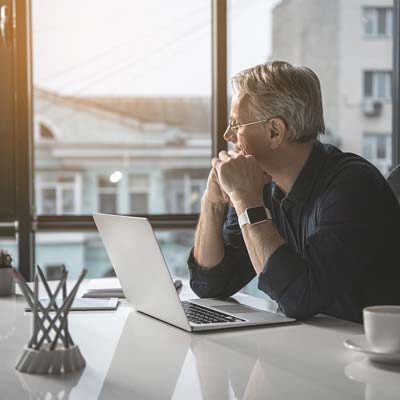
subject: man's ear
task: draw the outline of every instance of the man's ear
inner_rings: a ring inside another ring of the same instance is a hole
[[[270,137],[269,136],[270,145],[271,149],[275,149],[280,146],[280,145],[283,141],[287,133],[287,128],[285,122],[280,118],[272,118],[269,122],[269,128],[268,132]]]

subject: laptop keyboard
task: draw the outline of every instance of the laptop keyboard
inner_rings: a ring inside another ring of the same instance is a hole
[[[221,323],[234,322],[245,321],[245,320],[220,312],[204,307],[198,305],[187,301],[182,301],[182,305],[186,315],[189,321],[195,323],[200,324]]]

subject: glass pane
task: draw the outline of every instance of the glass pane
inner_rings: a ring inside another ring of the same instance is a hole
[[[387,35],[392,36],[393,34],[393,9],[388,9],[386,15],[387,19],[386,20],[387,31],[386,32]]]
[[[137,190],[139,189],[144,190],[148,190],[149,184],[149,180],[147,175],[140,175],[136,174],[130,176],[130,186],[131,190]]]
[[[71,278],[77,278],[82,268],[88,268],[87,278],[99,278],[103,277],[114,276],[114,271],[111,264],[102,242],[98,233],[92,232],[52,232],[50,233],[38,233],[36,236],[36,261],[43,269],[49,279],[58,279],[61,267],[65,265],[68,270]],[[184,278],[188,278],[187,259],[193,243],[194,232],[191,230],[180,230],[176,231],[164,231],[156,232],[156,236],[169,269],[172,276]],[[5,248],[10,248],[15,249],[10,244]],[[0,246],[5,242],[1,241]]]
[[[144,214],[148,213],[148,194],[146,193],[131,193],[130,198],[130,213],[133,214]]]
[[[377,10],[378,16],[377,20],[378,24],[378,35],[385,35],[387,31],[386,22],[387,9],[383,8],[378,8]]]
[[[286,61],[296,66],[309,66],[318,76],[321,83],[326,134],[321,137],[321,141],[333,144],[343,150],[363,155],[363,134],[373,129],[377,135],[387,135],[391,137],[392,104],[389,100],[370,102],[365,102],[365,97],[372,97],[376,94],[373,88],[372,71],[389,71],[393,70],[392,49],[392,38],[388,36],[381,37],[379,41],[372,40],[361,32],[377,34],[373,26],[377,20],[370,11],[364,9],[365,3],[358,0],[338,1],[300,1],[284,0],[252,2],[244,2],[240,0],[228,0],[228,79],[242,70],[267,61],[278,60]],[[386,173],[391,161],[391,154],[386,151],[384,161],[375,157],[373,162],[382,173]],[[372,3],[374,8],[391,6],[393,2],[385,0],[376,0]],[[248,289],[252,294],[263,296],[262,292],[257,289],[257,285],[253,282]],[[365,143],[365,154],[372,155],[370,145]],[[229,97],[233,93],[229,85]]]
[[[57,213],[56,200],[56,190],[54,189],[43,189],[42,192],[42,199],[43,203],[42,208],[44,214],[55,214]]]
[[[375,136],[365,135],[363,138],[363,151],[362,156],[371,161],[375,156],[376,141],[376,137]]]
[[[68,214],[69,214],[74,212],[74,205],[75,201],[74,196],[75,195],[74,190],[63,189],[62,194],[62,212]]]
[[[364,8],[363,12],[363,16],[362,21],[364,32],[365,35],[372,35],[373,33],[374,10],[375,9],[369,8]]]
[[[387,98],[389,93],[386,92],[386,81],[388,77],[388,74],[384,72],[378,72],[377,74],[376,72],[377,88],[377,97],[380,98]]]
[[[111,188],[115,187],[114,183],[111,182],[109,178],[105,177],[99,177],[98,182],[98,187],[100,188],[104,188],[111,187]]]
[[[384,136],[379,136],[377,142],[377,158],[381,159],[385,159],[386,157],[386,137]]]
[[[211,2],[192,0],[117,0],[111,3],[105,0],[86,0],[84,8],[80,0],[32,0],[35,152],[36,183],[39,173],[53,172],[56,177],[62,173],[79,174],[81,178],[74,188],[75,206],[57,206],[61,213],[76,213],[89,214],[106,209],[125,214],[131,212],[130,193],[148,193],[147,212],[159,214],[174,212],[169,203],[165,182],[169,173],[178,169],[200,171],[206,170],[201,179],[205,181],[210,167],[211,149]],[[190,189],[181,191],[184,206],[180,212],[199,211],[199,202],[192,202]],[[55,213],[54,207],[42,204],[46,198],[36,195],[39,214]],[[110,187],[115,184],[114,195],[97,189]],[[178,179],[180,186],[190,187],[182,174]],[[136,182],[128,180],[131,174],[143,177]],[[147,191],[143,191],[143,180],[148,182]]]
[[[190,209],[194,212],[199,209],[200,209],[200,204],[202,195],[204,191],[203,185],[193,185],[191,186],[190,203]]]
[[[110,193],[101,193],[99,196],[99,211],[103,213],[109,213],[113,214],[117,212],[117,198],[116,194]]]
[[[373,73],[369,71],[365,71],[364,74],[364,96],[367,97],[372,97],[373,93],[373,85],[372,81]]]

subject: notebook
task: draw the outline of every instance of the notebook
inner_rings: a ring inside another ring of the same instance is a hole
[[[88,284],[84,293],[82,296],[84,298],[108,298],[112,297],[119,298],[123,298],[125,297],[119,282],[115,276],[110,278],[104,278],[91,280]]]
[[[70,310],[73,311],[101,310],[113,310],[117,309],[119,302],[118,298],[97,299],[81,298],[75,298],[72,305]],[[41,304],[45,307],[47,306],[49,299],[40,299]],[[62,299],[57,299],[57,305],[61,307]],[[25,307],[25,311],[31,311],[30,306]]]
[[[126,298],[119,283],[118,279],[113,277],[114,278],[104,278],[91,281],[87,286],[86,290],[82,296],[84,298],[108,298],[112,297],[117,298]],[[173,281],[177,291],[181,290],[182,284],[181,280],[177,279]]]

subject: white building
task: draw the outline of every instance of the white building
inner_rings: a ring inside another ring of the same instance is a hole
[[[322,86],[326,127],[331,137],[339,139],[341,149],[362,155],[376,165],[386,175],[391,165],[391,124],[392,34],[393,4],[391,0],[283,0],[273,11],[272,59],[278,59],[288,61],[296,65],[310,66],[319,76]]]
[[[201,198],[209,171],[211,154],[210,113],[210,101],[206,98],[87,98],[65,97],[35,89],[35,192],[37,213],[41,215],[91,214],[96,211],[110,213],[133,214],[191,213],[199,211]],[[110,273],[111,266],[97,234],[81,232],[37,233],[36,260],[50,276],[56,274],[62,264],[66,263],[73,276],[84,267],[89,268],[88,277],[100,276]],[[187,250],[192,244],[192,236],[184,232],[159,232],[159,238],[170,267],[175,272],[186,273]]]

